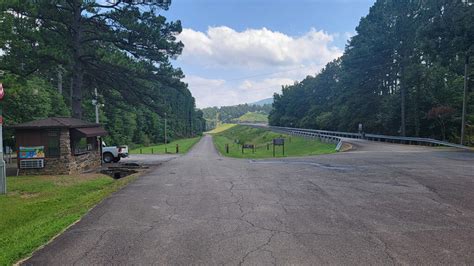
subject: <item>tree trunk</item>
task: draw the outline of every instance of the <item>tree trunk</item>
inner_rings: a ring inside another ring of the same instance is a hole
[[[83,53],[81,41],[82,37],[81,18],[82,20],[81,10],[82,0],[74,0],[74,20],[72,25],[73,31],[73,60],[74,58],[73,66],[73,70],[72,76],[73,80],[72,103],[72,116],[75,118],[82,119],[82,91],[84,72],[84,67],[82,61],[81,62]]]
[[[80,62],[76,62],[74,65],[73,70],[73,84],[72,105],[72,116],[75,118],[81,119],[82,117],[82,89],[84,72],[82,64]]]
[[[57,72],[58,78],[58,86],[57,84],[58,89],[58,93],[62,96],[63,92],[63,75],[61,67],[59,67],[57,71],[59,72]]]

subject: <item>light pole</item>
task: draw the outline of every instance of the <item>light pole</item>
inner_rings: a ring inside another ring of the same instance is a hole
[[[98,98],[98,93],[97,88],[94,88],[94,98],[92,99],[92,103],[95,107],[95,120],[96,124],[99,124],[99,106],[100,104]],[[102,138],[99,136],[97,136],[96,139],[99,152],[101,160],[101,166],[103,162],[102,153]]]
[[[95,121],[98,125],[99,121],[99,106],[98,95],[97,88],[95,88],[94,91],[94,100],[93,98],[92,103],[95,107],[95,117],[96,119]]]

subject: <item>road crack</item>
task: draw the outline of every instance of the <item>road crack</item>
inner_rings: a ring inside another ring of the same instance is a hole
[[[257,246],[256,248],[246,253],[242,258],[239,263],[239,265],[243,265],[248,257],[249,256],[254,253],[261,250],[265,247],[269,245],[271,243],[272,239],[277,233],[278,232],[272,232],[266,242],[261,245]],[[270,252],[271,256],[274,260],[273,265],[276,265],[276,259],[273,255],[273,252],[272,252],[268,250],[264,250],[262,251]]]

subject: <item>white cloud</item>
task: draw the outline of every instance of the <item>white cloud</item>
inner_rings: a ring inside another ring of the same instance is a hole
[[[234,99],[238,98],[237,92],[227,85],[224,80],[216,79],[211,79],[205,78],[198,76],[189,75],[185,77],[184,81],[189,84],[189,87],[192,93],[196,100],[197,107],[200,108],[213,106],[235,105]]]
[[[343,51],[330,45],[334,38],[331,34],[312,29],[302,36],[294,37],[276,31],[272,31],[266,28],[258,29],[250,29],[240,32],[225,26],[218,27],[209,27],[206,33],[184,28],[183,32],[177,37],[186,45],[180,60],[199,64],[205,67],[243,67],[260,68],[268,66],[287,66],[301,64],[309,62],[321,64],[329,61],[341,55]]]
[[[300,36],[291,36],[265,28],[259,29],[250,29],[240,32],[225,26],[209,27],[205,33],[191,29],[184,29],[178,38],[184,43],[185,47],[182,55],[177,59],[187,74],[185,81],[189,84],[189,88],[196,99],[197,107],[219,106],[232,105],[257,101],[271,96],[276,92],[281,92],[281,85],[291,85],[296,81],[300,81],[308,75],[316,75],[326,63],[342,55],[342,51],[332,45],[334,38],[341,38],[338,34],[330,34],[312,29]],[[195,70],[190,72],[186,69]]]
[[[276,92],[280,91],[282,85],[287,85],[292,84],[297,80],[285,78],[269,78],[257,81],[245,80],[238,82],[225,82],[224,80],[212,79],[207,79],[202,77],[189,75],[184,80],[188,83],[193,95],[197,101],[197,107],[200,108],[211,106],[223,106],[234,105],[253,102],[270,97]]]

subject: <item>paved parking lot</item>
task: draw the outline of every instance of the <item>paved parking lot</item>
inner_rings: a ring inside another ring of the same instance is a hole
[[[471,264],[474,260],[474,165],[474,153],[449,149],[399,146],[376,143],[360,143],[356,151],[315,157],[257,160],[258,161],[222,158],[216,152],[208,135],[187,155],[170,160],[101,203],[80,221],[25,263],[54,265],[67,264],[202,264],[206,265],[223,264],[237,265],[294,264]]]

